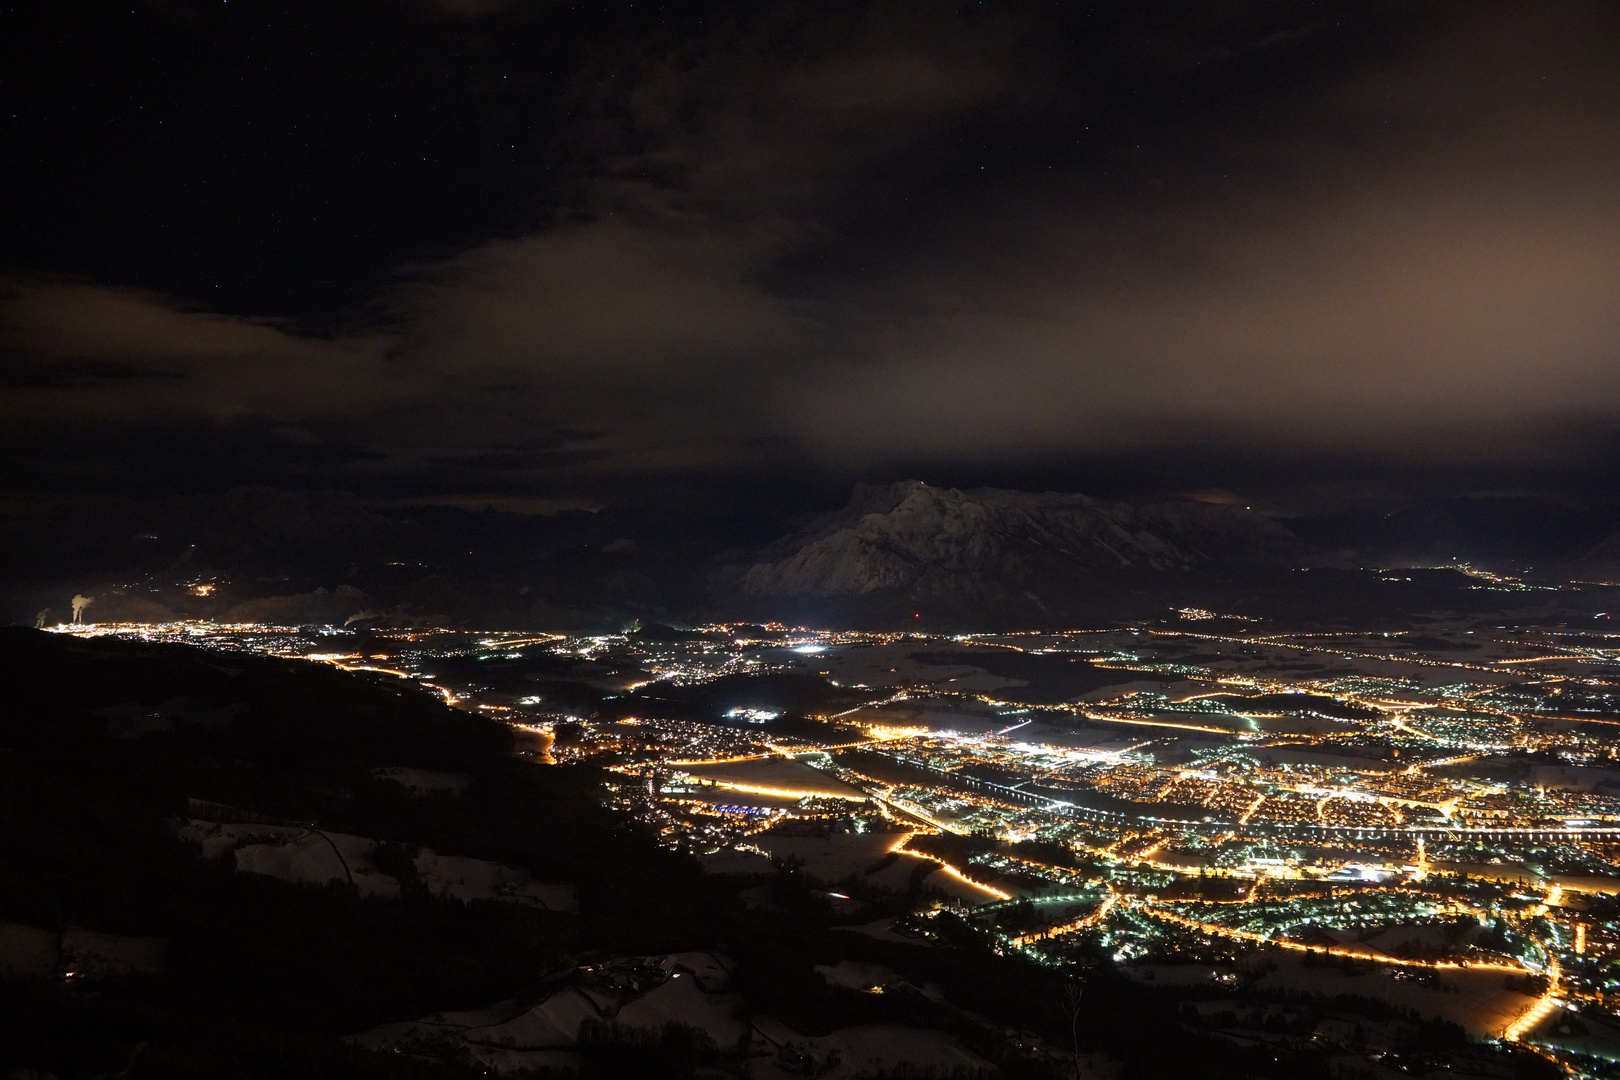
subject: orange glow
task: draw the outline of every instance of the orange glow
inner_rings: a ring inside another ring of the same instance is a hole
[[[1391,966],[1412,967],[1440,970],[1481,970],[1525,974],[1532,970],[1519,965],[1483,961],[1466,963],[1449,961],[1425,961],[1394,958],[1383,954],[1339,946],[1316,946],[1270,937],[1254,932],[1203,922],[1183,916],[1142,900],[1126,901],[1135,907],[1146,909],[1148,914],[1208,934],[1230,937],[1302,952],[1325,951],[1327,955],[1343,956]]]
[[[769,795],[792,798],[832,798],[855,802],[869,801],[867,795],[785,788],[776,786],[747,784],[721,780],[708,781],[716,787],[752,794]]]

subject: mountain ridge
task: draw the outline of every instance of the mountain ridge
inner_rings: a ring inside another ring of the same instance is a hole
[[[1295,566],[1306,554],[1306,545],[1278,523],[1246,509],[1192,502],[1134,504],[1103,501],[1079,494],[933,487],[917,480],[857,488],[848,505],[769,547],[741,574],[741,592],[757,601],[851,602],[879,609],[897,604],[928,605],[962,615],[991,610],[1049,616],[1092,608],[1098,600],[1119,601],[1195,571],[1234,572]]]
[[[669,623],[782,620],[892,628],[936,615],[973,629],[1151,618],[1178,607],[1272,612],[1281,604],[1299,617],[1358,601],[1365,584],[1320,585],[1303,567],[1373,575],[1379,566],[1436,566],[1462,560],[1506,573],[1614,581],[1620,509],[1567,507],[1548,499],[1482,497],[1413,503],[1378,502],[1290,517],[1193,499],[1105,499],[1063,492],[941,487],[914,481],[856,485],[843,506],[810,518],[788,514],[786,496],[745,515],[723,500],[679,507],[670,499],[545,515],[373,504],[352,493],[248,488],[162,501],[127,497],[0,517],[3,622],[49,623],[66,617],[75,593],[92,597],[89,617],[98,622],[203,620],[297,624],[614,629],[638,619]],[[1452,608],[1465,601],[1449,585],[1420,611]]]

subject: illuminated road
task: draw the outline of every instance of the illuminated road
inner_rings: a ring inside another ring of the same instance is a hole
[[[1121,902],[1151,918],[1161,918],[1185,928],[1215,936],[1219,936],[1301,952],[1340,956],[1385,965],[1411,968],[1500,971],[1513,974],[1536,974],[1533,970],[1522,965],[1485,961],[1429,961],[1404,959],[1343,945],[1309,945],[1246,930],[1195,920],[1166,909],[1161,905],[1138,898],[1129,898]]]
[[[1546,972],[1548,983],[1546,991],[1504,1030],[1501,1037],[1508,1041],[1519,1041],[1563,1004],[1558,995],[1561,970],[1555,958]]]

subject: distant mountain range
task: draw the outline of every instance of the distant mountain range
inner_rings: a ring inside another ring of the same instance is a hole
[[[1076,494],[945,488],[907,481],[857,487],[847,506],[807,522],[747,501],[706,505],[699,499],[540,516],[446,507],[379,507],[349,493],[240,488],[218,494],[156,500],[106,499],[0,520],[0,622],[59,621],[76,592],[95,597],[88,614],[98,621],[210,618],[230,621],[618,628],[637,618],[670,623],[739,618],[825,625],[1034,626],[1152,617],[1171,607],[1241,605],[1270,611],[1286,596],[1293,612],[1321,614],[1330,606],[1372,602],[1364,585],[1345,578],[1319,603],[1321,575],[1305,578],[1295,569],[1443,565],[1460,558],[1606,582],[1620,578],[1620,520],[1612,509],[1577,509],[1540,497],[1457,497],[1400,504],[1353,504],[1332,512],[1286,518],[1197,500],[1107,501]],[[1412,610],[1452,609],[1456,599],[1435,595]]]
[[[1075,494],[1018,492],[992,489],[960,491],[909,481],[881,486],[860,486],[848,506],[768,549],[742,576],[742,592],[757,600],[809,601],[868,617],[907,608],[927,609],[930,615],[1044,620],[1079,613],[1121,609],[1156,596],[1167,576],[1177,582],[1191,573],[1227,577],[1253,570],[1296,566],[1307,557],[1307,546],[1278,523],[1244,508],[1189,502],[1132,504],[1102,501]]]

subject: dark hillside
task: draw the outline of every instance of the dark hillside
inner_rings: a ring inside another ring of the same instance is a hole
[[[665,949],[713,941],[712,914],[724,909],[692,862],[657,847],[597,804],[598,775],[586,769],[545,768],[510,757],[510,737],[500,724],[449,708],[427,694],[375,683],[316,664],[6,630],[0,631],[0,674],[8,699],[0,721],[0,920],[57,933],[70,926],[167,941],[162,973],[102,979],[80,986],[60,978],[1,982],[0,1012],[27,1022],[0,1024],[0,1063],[68,1076],[119,1075],[138,1057],[132,1076],[415,1075],[411,1063],[350,1051],[337,1038],[375,1023],[522,994],[550,972],[596,954]],[[500,861],[579,888],[578,917],[481,900],[466,904],[405,890],[399,899],[366,898],[339,884],[318,888],[232,871],[228,858],[207,861],[175,837],[169,819],[233,814],[242,820],[275,820]],[[472,779],[464,791],[417,797],[369,772],[382,765],[458,771]]]

